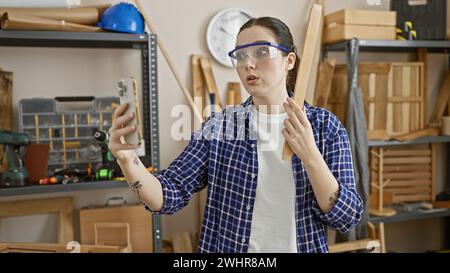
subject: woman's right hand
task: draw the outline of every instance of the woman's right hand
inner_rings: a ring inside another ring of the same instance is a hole
[[[135,150],[139,148],[139,145],[132,145],[125,142],[124,137],[129,134],[136,130],[135,126],[126,126],[133,118],[133,113],[124,116],[124,113],[128,107],[128,104],[123,104],[118,107],[114,112],[114,116],[111,128],[109,130],[110,139],[109,140],[109,149],[113,156],[118,160],[123,163],[131,162],[136,156]]]

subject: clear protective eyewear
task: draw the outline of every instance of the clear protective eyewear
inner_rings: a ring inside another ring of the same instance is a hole
[[[275,43],[269,42],[256,42],[254,43],[248,44],[237,47],[228,53],[228,55],[231,59],[231,61],[234,67],[242,67],[246,65],[250,57],[254,62],[272,59],[276,58],[279,50],[287,53],[292,52],[284,47]]]

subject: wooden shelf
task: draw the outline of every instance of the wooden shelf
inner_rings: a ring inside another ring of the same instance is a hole
[[[124,188],[128,187],[127,182],[123,181],[94,181],[92,182],[83,182],[71,184],[37,185],[20,187],[8,188],[0,188],[0,197],[23,195],[39,194],[50,193],[71,192],[75,191],[96,190],[118,188]]]

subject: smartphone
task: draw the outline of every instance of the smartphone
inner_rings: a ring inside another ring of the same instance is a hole
[[[131,133],[125,136],[126,143],[136,145],[142,145],[142,131],[140,121],[140,111],[138,95],[137,88],[137,83],[136,79],[131,77],[118,80],[118,91],[120,100],[120,104],[128,103],[128,107],[124,115],[126,115],[130,113],[134,113],[134,118],[126,125],[129,126],[135,125],[137,129]]]

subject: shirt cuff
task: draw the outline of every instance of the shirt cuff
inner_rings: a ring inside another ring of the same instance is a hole
[[[313,198],[313,209],[322,221],[332,224],[340,222],[343,217],[354,214],[355,207],[356,205],[352,199],[349,190],[345,187],[340,186],[339,191],[339,195],[336,203],[333,207],[329,212],[323,212],[318,205],[316,200]]]

